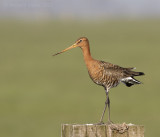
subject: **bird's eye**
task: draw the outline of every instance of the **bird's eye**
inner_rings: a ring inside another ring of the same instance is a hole
[[[79,43],[83,41],[81,40],[80,38]]]

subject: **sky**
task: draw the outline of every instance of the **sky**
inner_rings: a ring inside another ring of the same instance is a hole
[[[4,16],[13,17],[33,17],[52,18],[108,18],[127,17],[139,18],[144,17],[142,18],[151,17],[160,17],[160,1],[158,0],[1,0],[0,3],[0,17],[6,17]]]

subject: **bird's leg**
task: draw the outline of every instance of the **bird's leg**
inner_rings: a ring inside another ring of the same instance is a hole
[[[111,124],[113,123],[110,119],[110,103],[109,94],[107,98],[108,100],[108,122],[106,123]]]
[[[103,124],[103,119],[107,106],[107,100],[106,100],[104,109],[100,120],[100,124]]]
[[[104,90],[106,91],[107,100],[108,108],[108,120],[107,124],[112,124],[113,123],[110,118],[110,103],[109,94],[108,90]]]
[[[109,102],[107,101],[111,101],[109,99],[109,95],[107,94],[109,94],[107,89],[105,87],[106,97],[105,106],[100,120],[100,124],[103,124],[103,119],[107,106],[107,104],[109,108],[111,106],[109,105],[108,104]],[[110,118],[110,111],[109,113],[109,120]]]
[[[110,119],[110,101],[109,96],[109,92],[105,87],[106,97],[105,106],[101,117],[100,122],[99,124],[103,124],[103,118],[107,107],[108,105],[108,120],[107,124],[112,124],[113,123]]]

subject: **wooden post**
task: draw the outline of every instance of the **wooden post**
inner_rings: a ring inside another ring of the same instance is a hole
[[[124,124],[109,124],[111,125],[104,124],[100,125],[96,124],[62,124],[61,135],[61,137],[144,137],[144,126],[131,124],[127,124],[123,123]]]

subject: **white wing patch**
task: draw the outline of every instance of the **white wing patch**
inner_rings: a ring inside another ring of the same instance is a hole
[[[136,84],[140,84],[142,82],[138,82],[140,81],[133,79],[135,78],[129,77],[121,79],[121,82],[134,82]]]

